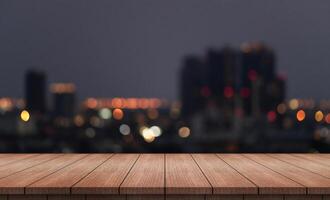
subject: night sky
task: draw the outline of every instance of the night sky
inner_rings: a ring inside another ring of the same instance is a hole
[[[34,64],[47,72],[49,82],[73,82],[77,85],[79,98],[91,96],[102,97],[122,96],[129,97],[162,97],[172,99],[178,98],[178,73],[182,57],[187,54],[204,55],[207,47],[220,47],[228,43],[238,48],[242,42],[261,40],[274,48],[278,58],[278,71],[288,76],[288,97],[329,98],[330,74],[330,1],[326,0],[179,0],[0,0],[0,96],[22,97],[24,93],[23,89],[24,71]]]

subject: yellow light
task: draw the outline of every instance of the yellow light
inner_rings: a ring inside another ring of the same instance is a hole
[[[30,115],[28,111],[27,110],[23,110],[20,115],[22,121],[26,122],[30,119]]]
[[[142,135],[145,141],[149,143],[153,142],[155,139],[154,133],[153,133],[151,129],[147,128],[143,130]]]
[[[290,99],[289,105],[290,109],[295,110],[299,107],[299,101],[296,99],[292,99],[291,101]]]
[[[317,111],[315,114],[315,119],[317,122],[321,122],[323,119],[324,117],[324,113],[323,115],[322,111]]]
[[[190,133],[190,129],[187,127],[182,127],[180,128],[178,133],[180,137],[185,138],[189,137]]]
[[[304,120],[306,115],[305,112],[306,111],[300,110],[299,110],[296,115],[297,120],[300,121],[300,122]]]

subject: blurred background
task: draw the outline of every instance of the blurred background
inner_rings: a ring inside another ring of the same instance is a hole
[[[0,0],[0,152],[330,152],[330,39],[329,12],[330,2],[325,0],[276,0],[271,1],[257,0],[246,1],[242,0],[184,0],[176,1],[154,0],[70,0]]]

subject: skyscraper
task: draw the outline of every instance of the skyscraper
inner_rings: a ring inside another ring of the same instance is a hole
[[[253,114],[258,115],[258,114],[267,112],[272,109],[273,101],[270,94],[270,88],[276,77],[275,70],[275,56],[272,50],[268,47],[261,43],[250,43],[242,45],[241,62],[242,67],[241,80],[241,95],[244,100],[243,103],[243,107],[245,114],[249,115]]]
[[[183,65],[181,72],[180,83],[181,89],[180,93],[182,102],[182,115],[185,117],[189,116],[193,114],[197,111],[201,109],[205,104],[205,100],[210,94],[210,90],[206,84],[205,73],[205,68],[202,60],[195,56],[188,56],[184,58]]]
[[[46,111],[46,76],[44,72],[35,70],[30,70],[26,72],[25,79],[25,91],[26,109],[28,109],[30,113],[44,114]]]
[[[55,83],[51,85],[51,92],[53,96],[53,113],[55,117],[57,117],[72,118],[75,112],[75,85],[71,83]]]

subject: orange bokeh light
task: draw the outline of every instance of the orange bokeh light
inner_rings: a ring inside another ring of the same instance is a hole
[[[124,116],[124,113],[121,109],[117,108],[113,110],[113,118],[117,120],[121,120]]]
[[[301,110],[299,110],[296,115],[297,120],[301,122],[302,121],[304,120],[306,116],[305,111]]]

